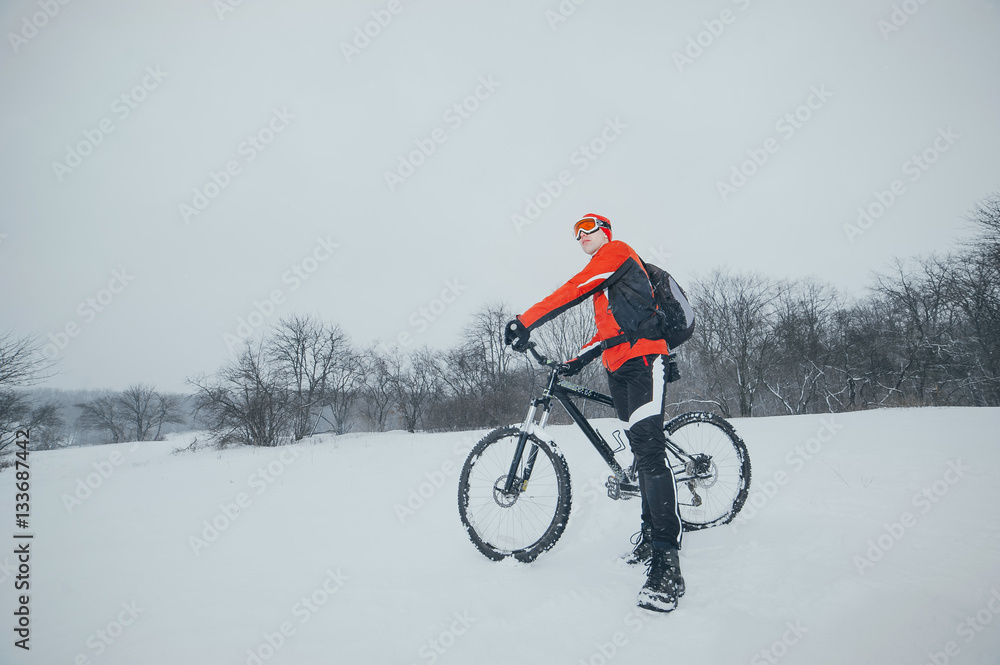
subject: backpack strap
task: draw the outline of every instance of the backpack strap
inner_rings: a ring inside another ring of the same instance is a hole
[[[614,337],[601,341],[600,345],[602,349],[606,350],[628,341],[626,335],[621,334]]]

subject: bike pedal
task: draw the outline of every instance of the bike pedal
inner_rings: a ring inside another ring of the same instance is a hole
[[[621,483],[620,488],[621,499],[627,500],[640,497],[640,491],[638,485],[634,485],[625,483]]]

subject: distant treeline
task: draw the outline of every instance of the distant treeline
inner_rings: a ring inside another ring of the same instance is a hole
[[[1000,195],[978,204],[971,216],[974,236],[951,252],[899,262],[874,278],[864,297],[848,299],[817,279],[775,280],[763,274],[717,270],[686,285],[698,319],[695,335],[677,352],[683,380],[670,384],[665,398],[668,414],[694,408],[715,411],[729,417],[835,412],[891,406],[1000,406]],[[13,426],[34,422],[42,447],[161,438],[167,432],[193,428],[210,430],[218,442],[272,446],[322,431],[474,429],[521,421],[532,389],[539,390],[544,371],[502,343],[502,327],[516,313],[500,302],[483,306],[466,326],[459,342],[447,349],[355,346],[338,324],[307,316],[286,317],[215,373],[191,379],[192,396],[162,395],[153,386],[136,385],[121,393],[84,394],[22,389],[47,369],[31,352],[33,340],[0,336],[0,452],[12,438]],[[546,324],[531,336],[551,358],[571,359],[594,334],[593,314],[586,303]],[[607,387],[604,369],[595,361],[573,380],[602,391]],[[611,410],[590,408],[588,415],[612,416]],[[564,414],[554,412],[554,422],[566,422]]]

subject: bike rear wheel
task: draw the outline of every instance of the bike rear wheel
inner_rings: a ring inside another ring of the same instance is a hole
[[[689,412],[677,416],[664,424],[667,436],[679,450],[679,454],[668,445],[669,457],[676,482],[678,503],[684,531],[692,531],[729,523],[739,512],[746,500],[751,478],[751,467],[746,446],[729,422],[720,416],[706,412]]]
[[[516,450],[521,430],[510,426],[495,430],[482,439],[471,451],[463,467],[459,481],[458,504],[461,520],[475,546],[490,559],[499,560],[512,556],[519,561],[529,562],[553,546],[565,529],[571,506],[571,493],[568,467],[561,453],[533,435],[529,435],[517,466],[515,483],[510,494],[505,494],[503,490]],[[537,450],[528,483],[524,482],[525,468],[533,450]]]

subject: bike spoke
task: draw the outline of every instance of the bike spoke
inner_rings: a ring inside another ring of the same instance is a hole
[[[729,520],[745,498],[749,477],[744,478],[744,468],[748,469],[742,442],[719,422],[720,418],[707,414],[691,414],[695,416],[676,427],[669,438],[680,451],[672,451],[672,456],[680,462],[671,465],[677,482],[678,500],[682,517],[689,528],[701,528]]]
[[[513,496],[503,496],[502,491],[516,446],[516,437],[512,436],[492,444],[475,462],[469,474],[469,486],[466,513],[475,526],[476,531],[486,544],[499,550],[512,552],[530,548],[544,536],[553,520],[559,500],[558,478],[547,455],[538,451],[526,491],[520,489],[523,480],[525,463],[531,450],[530,444],[525,450],[518,468]]]

